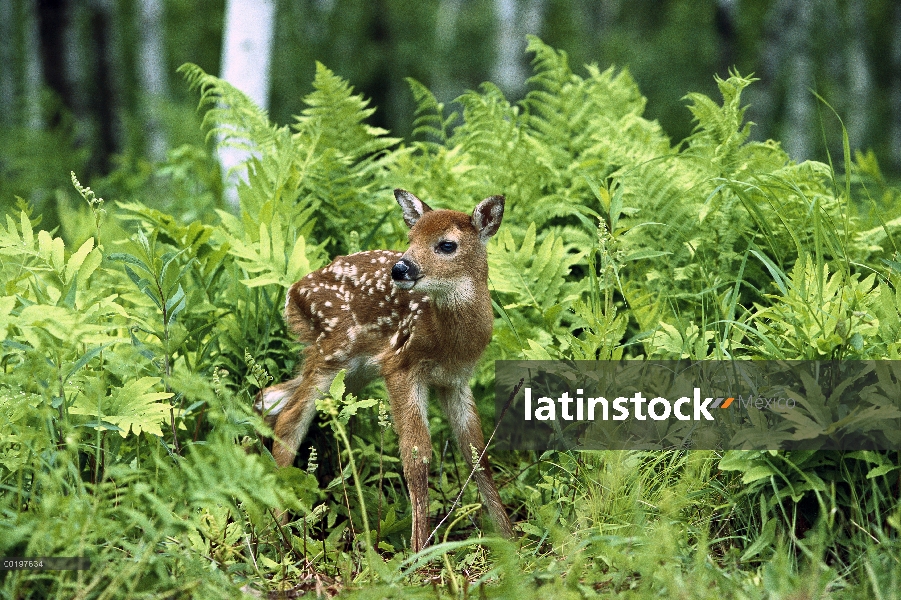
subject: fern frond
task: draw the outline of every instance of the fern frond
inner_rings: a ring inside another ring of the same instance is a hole
[[[200,91],[199,109],[207,108],[201,124],[208,129],[208,139],[215,136],[223,144],[249,151],[268,149],[273,146],[279,129],[270,123],[267,112],[259,107],[242,92],[224,80],[208,74],[200,67],[191,63],[185,63],[178,70],[187,80],[191,89]]]
[[[388,131],[368,125],[364,122],[375,112],[375,108],[369,108],[370,101],[359,94],[354,94],[353,87],[322,64],[317,62],[315,78],[313,82],[314,91],[305,97],[304,102],[309,107],[302,111],[302,115],[296,117],[295,130],[302,131],[313,126],[320,134],[319,142],[323,147],[332,149],[347,160],[352,161],[367,155],[382,151],[396,144],[399,139],[387,137]]]
[[[435,141],[424,143],[431,144],[438,148],[447,142],[451,126],[458,117],[457,113],[453,112],[445,118],[444,113],[444,104],[439,102],[432,92],[422,84],[413,78],[406,78],[416,103],[412,133],[414,137],[422,135]]]
[[[529,34],[528,38],[527,51],[535,53],[532,63],[535,73],[528,81],[548,93],[553,94],[560,92],[566,84],[571,82],[573,75],[568,63],[568,57],[565,51],[555,49],[535,36]]]

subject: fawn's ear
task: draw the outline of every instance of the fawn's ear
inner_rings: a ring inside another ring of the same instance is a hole
[[[412,228],[422,215],[432,210],[429,206],[408,191],[401,189],[394,189],[395,198],[402,209],[404,219],[408,227]]]
[[[474,208],[472,216],[472,223],[478,232],[480,240],[484,243],[498,231],[503,217],[505,202],[505,197],[501,195],[495,195],[487,198],[480,203]]]

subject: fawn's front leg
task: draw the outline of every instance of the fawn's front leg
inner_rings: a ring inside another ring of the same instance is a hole
[[[418,380],[409,372],[399,372],[394,374],[385,374],[385,380],[391,403],[391,410],[399,440],[400,451],[404,474],[409,491],[412,508],[412,531],[410,544],[413,551],[417,552],[425,546],[429,533],[428,506],[428,473],[432,447],[427,421],[428,386]]]
[[[471,389],[467,384],[454,387],[442,387],[438,389],[439,399],[446,414],[462,454],[471,469],[476,458],[482,457],[473,477],[488,510],[490,516],[500,534],[507,538],[513,538],[512,526],[502,503],[494,481],[487,453],[483,454],[484,442],[480,419],[477,413]]]

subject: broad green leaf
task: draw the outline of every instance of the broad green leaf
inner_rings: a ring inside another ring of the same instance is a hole
[[[759,536],[745,551],[740,558],[741,562],[745,562],[754,557],[764,550],[771,547],[775,538],[776,525],[779,522],[775,519],[770,519],[765,523]]]
[[[747,485],[761,479],[767,478],[777,474],[777,471],[770,466],[761,464],[760,465],[756,465],[747,470],[745,470],[742,479],[742,483]]]
[[[872,479],[886,475],[886,474],[896,470],[901,469],[901,465],[882,465],[872,469],[867,473],[866,478],[868,479]]]
[[[151,391],[162,381],[158,377],[143,377],[128,382],[120,388],[115,389],[105,397],[100,399],[99,406],[96,398],[79,395],[68,411],[72,414],[93,416],[118,426],[120,435],[124,438],[130,433],[137,434],[144,432],[159,436],[164,435],[160,424],[170,417],[170,404],[161,401],[172,397],[173,393]]]
[[[26,213],[23,210],[20,214],[20,222],[23,247],[30,249],[33,248],[34,243],[33,232],[31,222]],[[14,226],[10,226],[10,231],[14,230]]]
[[[329,395],[336,400],[340,400],[344,396],[345,389],[344,380],[345,382],[346,371],[342,369],[336,376],[329,388]]]
[[[38,248],[40,256],[58,273],[62,273],[65,266],[65,262],[64,258],[65,250],[64,241],[60,238],[54,238],[45,229],[38,232]]]
[[[523,349],[523,354],[526,360],[553,360],[553,358],[541,344],[532,339],[528,339],[529,349]]]
[[[300,279],[310,272],[312,269],[306,254],[306,244],[304,236],[299,236],[296,240],[287,265],[286,276],[287,286]]]
[[[69,283],[78,273],[88,255],[92,252],[94,243],[94,238],[88,238],[76,252],[71,255],[65,269],[64,281]],[[79,280],[84,281],[84,276]]]
[[[8,326],[15,321],[15,317],[11,317],[10,313],[16,305],[16,298],[12,296],[5,296],[0,298],[0,342],[6,339]]]

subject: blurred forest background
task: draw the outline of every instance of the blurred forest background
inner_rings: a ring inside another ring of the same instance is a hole
[[[896,0],[384,0],[271,0],[274,10],[268,110],[275,123],[286,124],[304,108],[302,98],[310,89],[317,60],[351,82],[377,109],[370,122],[400,136],[410,136],[414,104],[405,77],[419,79],[444,103],[490,79],[513,101],[523,97],[531,71],[525,35],[536,34],[550,45],[566,51],[577,74],[584,63],[628,68],[648,99],[647,116],[658,120],[676,145],[693,127],[683,96],[693,91],[717,97],[714,75],[726,77],[731,67],[761,79],[746,94],[755,139],[777,138],[795,160],[826,159],[827,148],[841,168],[841,133],[829,111],[811,92],[815,89],[843,118],[853,149],[873,150],[884,171],[893,178],[901,174],[901,3]],[[114,197],[146,186],[162,174],[151,167],[176,153],[190,155],[205,144],[197,110],[197,96],[175,71],[180,64],[193,61],[209,73],[220,73],[228,0],[0,0],[0,206],[10,206],[18,195],[52,214],[73,169],[85,181]],[[213,174],[215,163],[204,165]]]

